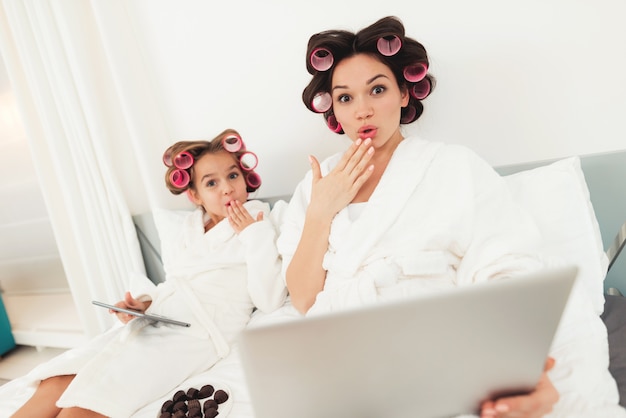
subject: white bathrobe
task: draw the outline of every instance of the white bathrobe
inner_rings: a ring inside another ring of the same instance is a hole
[[[186,218],[176,241],[162,243],[166,276],[165,282],[148,289],[149,294],[132,296],[153,301],[147,311],[191,323],[188,328],[160,323],[154,324],[144,319],[134,319],[124,326],[117,326],[83,346],[69,351],[31,372],[39,379],[62,374],[77,374],[56,405],[62,407],[80,406],[113,417],[127,417],[143,406],[163,396],[192,375],[206,370],[229,353],[229,345],[248,322],[254,306],[267,313],[277,308],[285,301],[286,290],[280,275],[280,261],[275,244],[276,228],[269,220],[267,203],[251,201],[244,204],[254,218],[261,209],[265,212],[265,220],[253,223],[237,235],[226,219],[205,233],[202,211],[196,210]]]
[[[541,237],[531,218],[515,204],[504,181],[488,164],[466,147],[429,142],[409,137],[400,143],[368,202],[349,205],[337,214],[331,225],[328,250],[322,262],[327,274],[324,288],[307,314],[312,315],[339,310],[501,278],[538,269],[545,265],[541,255],[536,253],[540,247]],[[550,377],[562,396],[553,417],[626,417],[626,412],[617,405],[616,387],[604,361],[606,353],[606,332],[599,317],[587,310],[576,318],[566,319],[552,351],[558,362]],[[311,194],[311,171],[297,187],[286,213],[277,246],[283,258],[283,277],[300,239]],[[327,173],[340,161],[341,153],[321,162],[322,176]]]
[[[375,302],[381,299],[400,297],[416,292],[433,291],[448,287],[461,286],[539,268],[542,264],[532,255],[540,236],[531,219],[514,204],[501,177],[487,164],[466,148],[408,138],[400,143],[377,187],[367,203],[353,204],[339,212],[332,222],[328,250],[322,263],[327,273],[325,285],[309,313],[333,311]],[[287,267],[299,241],[311,192],[311,175],[310,171],[296,189],[286,213],[278,243],[283,260],[283,271]],[[323,176],[342,158],[340,153],[321,163]]]

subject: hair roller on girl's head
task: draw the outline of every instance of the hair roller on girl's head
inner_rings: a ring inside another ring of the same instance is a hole
[[[177,168],[173,170],[170,174],[169,178],[170,182],[174,187],[182,189],[189,185],[190,180],[190,176],[188,172],[184,169]]]
[[[402,42],[397,35],[388,35],[379,38],[377,42],[377,49],[382,55],[387,56],[392,56],[398,53],[402,46]]]
[[[168,166],[166,167],[170,167],[173,165],[171,153],[172,152],[171,147],[164,152],[162,160],[163,160],[164,165]]]
[[[334,58],[332,53],[328,49],[319,47],[313,50],[310,56],[310,63],[313,68],[318,71],[324,72],[331,68],[334,62]]]
[[[329,92],[318,92],[313,98],[311,102],[311,106],[315,112],[320,113],[325,113],[331,108],[332,104],[332,98]]]
[[[188,152],[184,151],[175,156],[173,160],[173,163],[176,168],[185,170],[186,169],[190,168],[193,164],[194,163],[194,159],[192,155]]]
[[[222,143],[223,148],[227,151],[233,153],[237,152],[245,148],[243,141],[239,135],[232,133],[234,134],[230,134],[223,138]]]
[[[245,175],[245,179],[249,189],[248,191],[253,191],[257,189],[261,186],[261,177],[256,172],[252,171]]]
[[[245,171],[252,171],[257,167],[258,163],[258,158],[255,153],[249,151],[245,151],[239,158],[239,164],[241,169]]]

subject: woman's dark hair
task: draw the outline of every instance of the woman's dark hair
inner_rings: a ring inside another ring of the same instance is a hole
[[[229,152],[237,163],[241,166],[240,159],[243,154],[247,152],[244,145],[237,152],[230,152],[225,149],[222,141],[230,135],[235,135],[241,138],[238,132],[233,129],[226,129],[212,140],[180,141],[172,145],[165,151],[164,156],[167,155],[169,159],[184,152],[188,152],[193,158],[193,163],[206,154],[214,154],[223,151]],[[171,176],[173,171],[177,170],[177,167],[173,165],[169,166],[165,174],[165,182],[166,186],[170,192],[176,195],[180,194],[190,189],[196,189],[193,182],[194,174],[194,165],[192,164],[187,170],[190,177],[189,183],[185,186],[179,187],[172,183]],[[260,186],[252,187],[247,181],[247,192],[251,193],[257,190]],[[246,172],[242,168],[242,174],[247,175],[252,174],[258,176],[253,170]]]
[[[343,30],[330,30],[318,33],[310,37],[307,48],[306,63],[307,70],[313,77],[302,93],[302,99],[305,105],[309,110],[318,113],[312,105],[314,97],[319,93],[330,92],[333,72],[337,64],[346,58],[359,54],[368,54],[387,66],[393,73],[401,90],[410,92],[416,83],[408,81],[404,75],[405,68],[419,64],[423,64],[428,68],[429,62],[426,50],[422,44],[412,38],[406,37],[403,24],[397,17],[388,16],[355,33]],[[409,104],[402,110],[401,123],[406,124],[412,123],[420,117],[423,111],[422,99],[429,95],[435,84],[435,78],[427,73],[421,83],[428,83],[427,92],[418,99],[413,94],[409,94]],[[332,66],[327,71],[319,71],[314,68],[311,62],[311,56],[318,48],[323,48],[332,54],[333,60]],[[396,36],[401,40],[401,49],[389,57],[379,52],[377,45],[379,38],[389,39]],[[332,107],[323,113],[326,120],[333,115]]]

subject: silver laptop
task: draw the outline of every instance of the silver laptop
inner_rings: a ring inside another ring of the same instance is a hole
[[[411,418],[446,417],[477,412],[482,401],[495,396],[524,393],[534,388],[542,372],[549,349],[577,274],[577,267],[564,267],[444,292],[426,297],[339,313],[250,328],[243,332],[240,345],[244,370],[256,418]]]

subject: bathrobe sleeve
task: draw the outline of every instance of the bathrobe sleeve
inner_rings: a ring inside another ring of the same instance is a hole
[[[277,232],[276,227],[270,219],[268,204],[257,201],[250,201],[244,205],[255,219],[260,210],[264,212],[264,220],[252,223],[237,235],[244,247],[248,273],[248,279],[247,284],[249,293],[254,305],[263,312],[270,312],[281,306],[285,299],[287,291],[285,284],[281,278],[281,261],[276,244]]]

